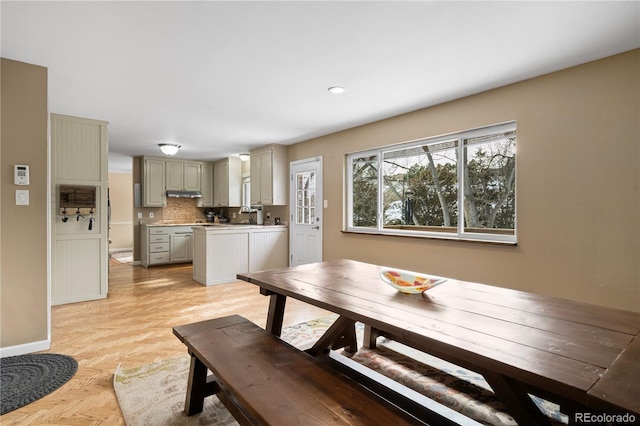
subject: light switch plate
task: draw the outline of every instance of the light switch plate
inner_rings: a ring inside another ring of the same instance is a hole
[[[16,205],[29,205],[29,190],[16,190],[15,193],[16,201]]]

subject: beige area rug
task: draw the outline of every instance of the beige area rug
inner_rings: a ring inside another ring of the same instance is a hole
[[[209,425],[222,426],[238,424],[216,396],[206,398],[203,413],[189,417],[183,413],[187,385],[190,357],[186,355],[138,367],[124,369],[118,365],[114,377],[114,387],[126,424],[131,426],[196,425]]]
[[[122,251],[118,252],[112,252],[111,255],[113,257],[121,263],[133,263],[133,252],[131,251]]]
[[[506,426],[516,426],[515,422],[505,411],[482,376],[476,373],[386,339],[379,339],[377,350],[362,349],[363,324],[357,323],[357,333],[360,350],[354,354],[345,354],[353,360],[485,425]],[[114,388],[126,422],[129,426],[154,425],[233,425],[237,424],[215,395],[205,399],[204,412],[188,418],[183,412],[190,358],[186,355],[139,367],[124,369],[119,365],[114,376]],[[288,327],[283,330],[282,339],[302,349],[308,347],[318,339],[338,316],[330,315],[318,319]],[[553,424],[567,424],[567,417],[559,413],[556,405],[532,396],[533,401],[551,419]]]
[[[132,368],[124,368],[119,364],[114,375],[114,389],[126,423],[130,426],[156,426],[175,425],[179,426],[198,425],[225,426],[238,424],[215,395],[205,399],[203,412],[188,418],[183,412],[186,394],[190,357],[186,355]],[[332,323],[337,316],[330,315],[305,323],[285,328],[282,333],[282,338],[295,346],[307,346],[316,341]]]

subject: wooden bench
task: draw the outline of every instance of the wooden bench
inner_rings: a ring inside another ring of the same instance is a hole
[[[427,424],[397,407],[336,370],[327,363],[297,349],[244,318],[236,315],[175,327],[172,332],[186,345],[191,356],[191,362],[185,406],[185,413],[189,416],[202,411],[204,398],[215,393],[240,424],[277,425],[313,424],[324,425],[365,425],[382,424],[397,425],[410,424],[414,425]],[[213,373],[209,377],[207,369]]]

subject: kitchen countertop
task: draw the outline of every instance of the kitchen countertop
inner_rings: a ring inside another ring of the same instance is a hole
[[[263,225],[240,223],[223,223],[201,222],[196,222],[192,223],[160,223],[140,224],[148,227],[166,227],[189,226],[197,226],[217,228],[259,228],[270,227],[279,228],[286,227],[286,225]]]

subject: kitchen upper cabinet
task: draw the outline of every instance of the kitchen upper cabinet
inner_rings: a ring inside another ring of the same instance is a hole
[[[201,191],[201,169],[202,165],[200,164],[184,163],[184,189],[187,191]]]
[[[271,145],[250,152],[251,156],[250,170],[251,180],[251,205],[287,205],[287,187],[288,163],[286,147],[279,145]]]
[[[198,199],[197,203],[198,207],[214,207],[214,187],[213,164],[206,163],[201,165],[201,187],[202,197]]]
[[[166,161],[165,169],[166,177],[166,190],[187,191],[201,191],[201,164],[176,161]]]
[[[241,189],[242,185],[241,166],[241,159],[234,157],[230,157],[214,163],[213,170],[214,177],[213,182],[214,189],[213,192],[213,202],[215,207],[237,207],[241,206]]]
[[[160,159],[150,158],[143,158],[143,187],[144,207],[164,207],[166,203],[165,176],[165,161]]]

